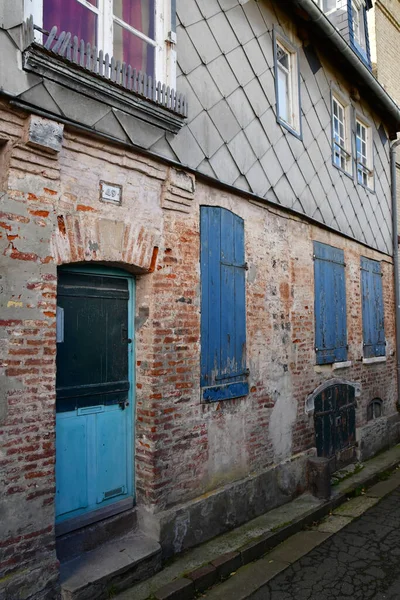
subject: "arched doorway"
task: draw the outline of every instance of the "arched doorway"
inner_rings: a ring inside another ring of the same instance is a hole
[[[57,303],[57,366],[56,389],[56,524],[59,535],[130,508],[134,499],[133,455],[134,373],[134,298],[135,282],[133,277],[121,270],[85,266],[81,267],[64,267],[59,269]]]

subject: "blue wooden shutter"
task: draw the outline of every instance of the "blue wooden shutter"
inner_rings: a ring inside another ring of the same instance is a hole
[[[246,360],[246,321],[244,239],[244,223],[242,219],[226,209],[215,207],[201,207],[201,376],[202,396],[205,401],[215,401],[239,397],[248,394]]]
[[[314,250],[315,300],[315,341],[317,364],[327,364],[347,360],[346,296],[345,287],[344,251],[318,242],[314,242]]]
[[[379,356],[385,356],[386,351],[385,344],[384,321],[383,293],[382,286],[381,266],[380,262],[361,257],[361,274],[362,296],[363,330],[364,352],[364,357],[367,358]]]

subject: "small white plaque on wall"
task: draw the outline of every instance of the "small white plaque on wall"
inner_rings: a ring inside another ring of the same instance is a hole
[[[122,186],[117,184],[111,184],[100,180],[100,200],[104,202],[110,203],[116,205],[122,205]]]

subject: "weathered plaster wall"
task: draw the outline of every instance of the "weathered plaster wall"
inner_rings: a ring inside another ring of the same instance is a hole
[[[22,101],[50,112],[55,116],[72,119],[94,130],[143,147],[214,178],[314,218],[319,222],[384,252],[390,253],[392,248],[388,159],[388,145],[382,120],[363,103],[353,102],[373,123],[374,152],[377,196],[359,185],[332,165],[331,130],[331,85],[338,86],[348,98],[352,83],[344,80],[322,48],[313,47],[314,38],[302,40],[292,17],[282,10],[282,4],[269,0],[255,1],[223,0],[204,3],[199,0],[177,0],[177,47],[178,67],[177,90],[187,95],[189,102],[189,116],[177,136],[145,123],[111,100],[101,101],[87,90],[83,96],[53,78],[41,77],[21,71],[20,38],[11,26],[0,29],[0,48],[6,68],[1,83],[2,88]],[[278,27],[299,50],[303,141],[299,140],[276,122],[276,108],[273,49],[273,27]],[[302,27],[301,35],[303,39],[308,36]]]
[[[197,507],[218,491],[220,499],[248,493],[251,500],[263,509],[304,489],[304,461],[294,462],[292,467],[278,470],[280,483],[274,496],[250,494],[249,489],[260,490],[259,477],[268,484],[271,468],[314,447],[313,419],[305,413],[305,399],[320,383],[338,374],[330,368],[315,368],[314,338],[313,239],[345,249],[349,356],[352,366],[339,374],[348,380],[360,382],[362,391],[357,410],[357,427],[365,425],[367,403],[377,395],[383,399],[385,417],[395,413],[394,306],[391,258],[272,207],[227,192],[123,148],[66,129],[60,154],[50,154],[29,146],[26,141],[28,117],[1,104],[0,137],[7,142],[1,147],[8,167],[3,184],[0,219],[1,317],[1,372],[7,383],[1,394],[2,417],[0,422],[1,454],[1,529],[0,568],[7,577],[0,583],[6,598],[54,598],[57,564],[54,547],[55,323],[57,264],[90,261],[122,266],[137,274],[136,369],[136,447],[137,503],[151,515],[158,512],[162,530],[165,513],[172,525],[182,503],[195,502]],[[247,355],[250,372],[250,393],[246,398],[210,405],[200,404],[200,330],[199,207],[203,204],[227,207],[245,219],[247,275]],[[362,361],[362,336],[360,288],[360,254],[382,261],[388,361],[382,364],[364,365]],[[99,180],[123,184],[123,206],[113,208],[99,201]],[[232,526],[225,502],[219,502],[221,528]]]

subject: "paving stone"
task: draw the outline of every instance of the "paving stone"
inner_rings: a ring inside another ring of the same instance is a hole
[[[266,553],[270,546],[269,546],[271,534],[269,533],[256,540],[250,542],[244,546],[240,549],[242,560],[242,564],[245,565],[257,559],[258,559]]]
[[[341,516],[337,515],[330,515],[319,524],[313,528],[314,530],[326,533],[332,534],[337,532],[347,525],[352,522],[353,519],[350,517]]]
[[[267,558],[271,560],[275,560],[288,563],[293,563],[319,545],[331,535],[328,533],[317,531],[303,531],[296,534],[284,542],[271,552],[268,554]]]
[[[398,472],[395,476],[391,476],[389,479],[380,482],[375,485],[367,490],[367,496],[372,497],[381,498],[385,496],[391,492],[395,489],[400,485],[400,474]]]
[[[174,581],[164,586],[155,592],[154,597],[158,600],[191,600],[194,596],[195,590],[193,581],[185,578],[181,578]]]
[[[214,584],[218,580],[218,575],[216,567],[210,564],[208,564],[197,569],[187,574],[187,578],[191,579],[193,581],[196,592],[203,592]]]
[[[229,552],[211,561],[211,564],[216,568],[219,578],[223,579],[227,577],[241,567],[241,556],[239,552]]]
[[[354,498],[342,505],[334,511],[334,514],[345,516],[353,517],[357,517],[361,516],[364,512],[376,504],[380,499],[375,497],[369,497],[364,495],[359,497]]]

